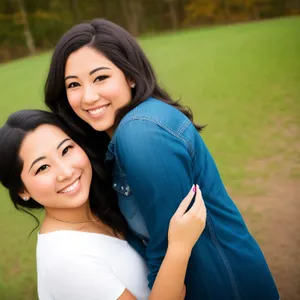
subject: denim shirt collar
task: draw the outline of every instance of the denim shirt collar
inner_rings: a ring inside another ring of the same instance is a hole
[[[150,100],[157,100],[154,98],[148,98],[140,104],[135,108],[127,113],[123,118],[117,128],[108,146],[108,151],[107,149],[105,161],[106,162],[112,161],[115,158],[116,154],[115,147],[117,136],[117,134],[120,128],[131,119],[135,115],[137,111],[139,106],[143,103]]]
[[[120,127],[126,120],[127,119],[130,112],[129,113],[125,115],[121,121],[112,137],[110,142],[108,146],[108,151],[107,149],[105,161],[106,162],[112,161],[115,157],[116,153],[115,154],[115,149],[116,139],[117,133]]]
[[[105,162],[108,162],[114,159],[115,155],[114,148],[115,148],[113,143],[111,141],[108,146],[108,149],[106,153]]]

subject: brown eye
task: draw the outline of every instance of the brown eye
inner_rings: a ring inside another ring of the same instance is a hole
[[[74,88],[79,86],[81,85],[77,82],[73,82],[71,83],[66,87],[69,88]]]
[[[45,170],[50,166],[46,165],[43,165],[36,171],[35,175]]]
[[[63,156],[67,154],[69,151],[69,149],[72,149],[74,147],[70,145],[68,146],[67,147],[63,149],[62,154]]]
[[[93,81],[96,82],[102,81],[108,78],[108,76],[106,75],[100,75],[102,76],[99,76]]]

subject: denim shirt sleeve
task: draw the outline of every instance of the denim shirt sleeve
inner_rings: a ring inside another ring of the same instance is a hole
[[[147,246],[146,253],[147,262],[150,272],[148,278],[150,289],[152,287],[166,252],[168,244],[168,230],[170,220],[179,205],[190,189],[193,183],[192,177],[192,159],[187,142],[182,137],[163,128],[149,120],[131,120],[119,128],[116,146],[117,155],[120,163],[126,172],[127,179],[145,222],[149,233],[149,242]]]

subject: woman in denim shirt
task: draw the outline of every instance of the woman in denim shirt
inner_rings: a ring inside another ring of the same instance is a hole
[[[79,24],[68,31],[57,44],[53,55],[45,89],[47,107],[63,116],[78,133],[86,136],[103,157],[106,150],[106,164],[112,168],[114,182],[113,187],[118,192],[119,206],[133,232],[140,238],[143,244],[133,244],[137,251],[144,256],[150,271],[148,279],[151,288],[166,252],[168,224],[178,205],[193,183],[199,184],[207,209],[207,223],[206,228],[192,251],[185,280],[187,300],[207,299],[222,300],[240,299],[259,300],[279,299],[278,292],[262,252],[248,230],[239,211],[227,193],[213,159],[198,132],[203,128],[193,123],[192,113],[173,100],[158,84],[151,65],[134,38],[122,28],[108,21],[99,19],[88,23]]]

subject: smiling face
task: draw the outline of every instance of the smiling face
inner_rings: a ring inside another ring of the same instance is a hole
[[[92,170],[90,162],[84,151],[60,129],[52,125],[45,124],[40,126],[26,136],[22,143],[19,155],[23,163],[23,168],[21,174],[21,178],[26,190],[19,195],[23,198],[26,197],[31,197],[46,208],[59,209],[77,208],[88,203],[88,199],[92,176]]]
[[[85,46],[74,52],[68,58],[65,69],[65,86],[69,104],[77,115],[91,126],[98,131],[105,131],[111,136],[113,135],[116,112],[131,101],[131,87],[134,83],[127,79],[122,71],[102,54],[92,48]]]

